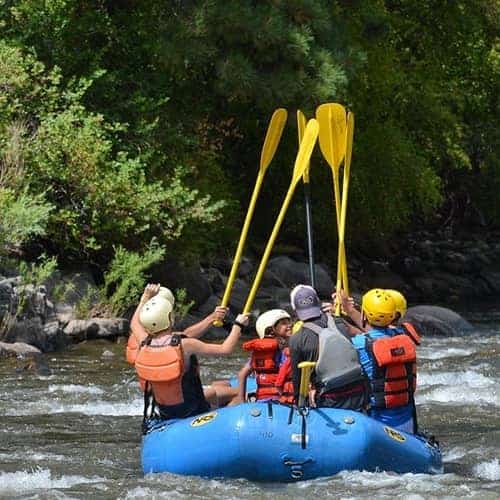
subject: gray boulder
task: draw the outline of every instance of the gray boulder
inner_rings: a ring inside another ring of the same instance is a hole
[[[298,284],[306,284],[310,283],[309,266],[307,263],[296,261],[287,256],[279,256],[270,260],[266,269],[275,275],[289,290]],[[334,287],[334,284],[329,272],[323,264],[315,264],[315,269],[316,287],[318,294],[322,297],[330,297]]]
[[[0,342],[0,357],[19,356],[26,356],[36,354],[41,354],[41,350],[29,344],[22,342],[9,343],[5,342]]]
[[[413,323],[422,336],[450,336],[463,335],[472,332],[474,329],[470,323],[457,313],[447,308],[436,306],[421,305],[421,306],[410,307],[402,320]]]
[[[52,321],[45,324],[41,318],[32,318],[14,322],[5,334],[3,339],[7,342],[22,342],[34,346],[43,352],[51,352],[63,348],[69,344],[68,339],[64,334],[57,321]]]
[[[127,335],[129,331],[129,321],[124,318],[95,318],[87,320],[70,320],[64,329],[64,334],[75,341],[89,340],[103,338],[108,338],[112,339],[121,336]]]

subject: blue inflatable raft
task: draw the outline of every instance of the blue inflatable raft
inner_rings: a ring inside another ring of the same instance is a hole
[[[438,445],[423,438],[395,430],[358,412],[327,408],[313,409],[303,412],[285,405],[258,402],[224,408],[192,418],[172,421],[151,421],[147,433],[143,436],[142,461],[144,473],[167,472],[185,475],[195,475],[210,478],[245,478],[256,481],[276,481],[281,482],[302,480],[333,475],[343,470],[392,471],[399,473],[442,473],[442,457]]]

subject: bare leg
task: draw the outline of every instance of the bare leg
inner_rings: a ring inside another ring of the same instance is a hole
[[[216,380],[212,382],[212,385],[222,386],[231,387],[231,384],[229,380]]]
[[[227,385],[221,384],[211,384],[213,385],[204,388],[204,394],[205,398],[210,404],[213,409],[227,405],[238,393],[238,388],[234,388]]]

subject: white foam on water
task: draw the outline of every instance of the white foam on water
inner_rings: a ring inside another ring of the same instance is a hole
[[[148,488],[140,487],[136,487],[128,492],[124,498],[127,500],[132,500],[138,498],[143,498],[147,499],[156,498],[186,498],[186,494],[170,489],[167,491],[159,491]]]
[[[34,462],[42,461],[63,462],[67,462],[68,458],[67,456],[49,453],[42,453],[30,451],[29,453],[0,453],[0,460],[3,460],[11,462],[15,460],[28,461],[36,461]]]
[[[344,471],[334,477],[341,479],[344,484],[349,486],[350,491],[358,490],[363,493],[359,498],[386,498],[395,497],[409,499],[426,498],[441,498],[444,491],[452,498],[468,497],[475,489],[468,479],[454,473],[439,474],[435,475],[405,473],[407,474],[399,474],[387,472],[366,472]],[[331,487],[335,488],[335,481],[333,477]],[[341,497],[345,499],[354,497]]]
[[[482,479],[492,480],[495,481],[500,480],[500,464],[498,458],[497,458],[487,462],[483,462],[478,464],[474,466],[473,471],[474,475]]]
[[[421,359],[435,360],[456,357],[465,357],[470,355],[474,353],[477,349],[453,348],[451,347],[447,349],[441,350],[436,350],[427,346],[426,348],[420,348],[418,351],[418,358]]]
[[[47,401],[35,403],[27,403],[18,408],[11,408],[4,413],[9,416],[40,415],[70,413],[78,413],[89,416],[95,416],[99,415],[108,416],[135,416],[142,415],[143,409],[143,400],[138,398],[130,402],[96,401],[91,401],[81,404],[62,403],[59,401]]]
[[[51,470],[46,469],[40,469],[31,471],[0,472],[0,495],[25,493],[39,490],[56,489],[66,489],[81,484],[87,484],[103,482],[106,480],[100,477],[89,477],[69,475],[57,478],[52,476]]]
[[[452,462],[459,459],[463,458],[468,452],[466,449],[458,447],[453,447],[455,448],[448,449],[444,449],[443,454],[443,462]]]
[[[347,484],[357,485],[357,484],[365,488],[374,488],[378,490],[386,490],[402,488],[415,492],[416,491],[429,493],[440,490],[442,485],[435,481],[429,481],[429,475],[425,474],[400,474],[385,472],[369,472],[343,471],[338,474]],[[433,476],[434,479],[440,476]]]
[[[96,386],[89,386],[70,384],[56,384],[54,385],[49,385],[48,390],[49,393],[53,393],[60,392],[74,394],[80,394],[84,393],[97,395],[104,394],[104,390]]]
[[[465,386],[472,388],[478,388],[491,387],[495,386],[497,382],[494,380],[485,376],[477,371],[469,370],[463,372],[423,372],[419,372],[418,377],[418,386],[433,386],[437,385],[456,386],[458,381],[463,390],[465,390]]]
[[[482,406],[489,405],[500,406],[500,395],[496,387],[492,388],[486,387],[473,389],[461,386],[457,387],[448,386],[440,388],[433,389],[426,393],[418,392],[416,399],[418,404],[429,403],[462,404],[467,406],[474,405]]]
[[[429,403],[434,402],[451,404],[456,403],[463,404],[490,405],[500,406],[500,394],[498,390],[498,378],[489,377],[476,370],[469,369],[465,371],[421,371],[418,375],[418,384],[419,390],[416,398],[419,403]]]

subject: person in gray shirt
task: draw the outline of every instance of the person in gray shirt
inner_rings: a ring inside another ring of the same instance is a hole
[[[316,291],[309,285],[298,285],[291,291],[291,305],[302,325],[298,331],[290,337],[289,342],[294,390],[296,403],[298,399],[301,375],[298,366],[302,361],[312,361],[317,363],[316,367],[311,376],[311,406],[340,408],[357,410],[361,411],[365,409],[367,400],[367,383],[355,349],[350,341],[350,337],[346,325],[341,318],[334,318],[324,313],[321,308],[321,303]],[[323,346],[320,353],[320,345]]]

